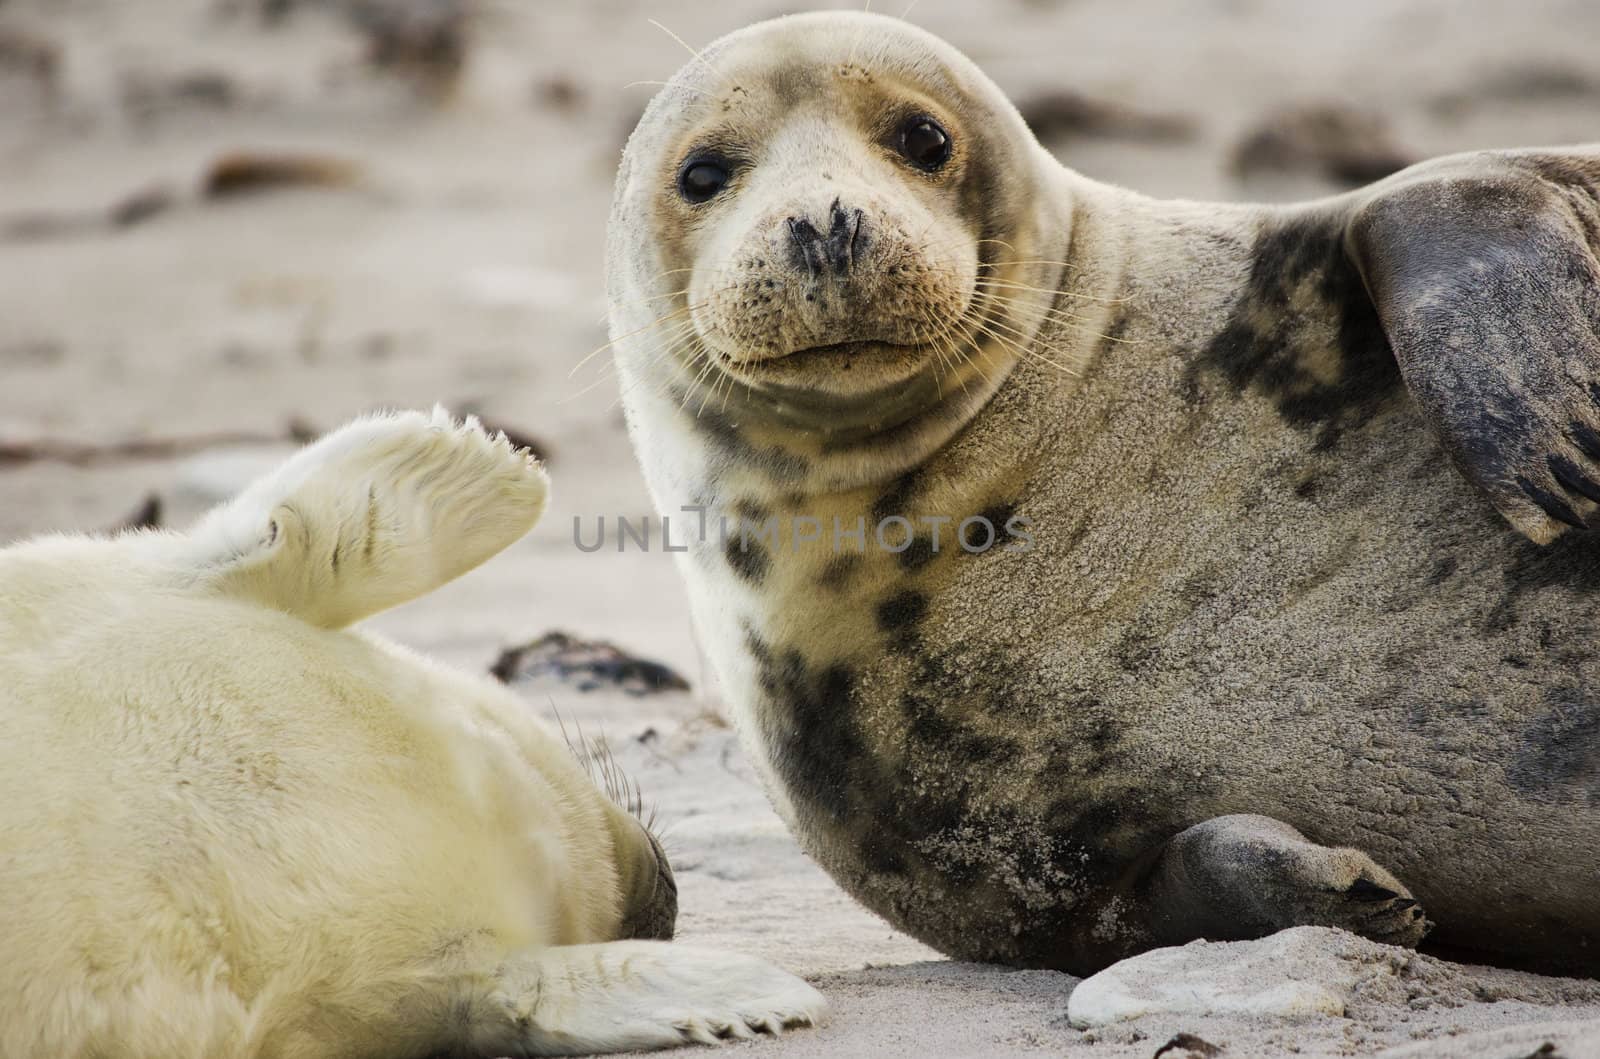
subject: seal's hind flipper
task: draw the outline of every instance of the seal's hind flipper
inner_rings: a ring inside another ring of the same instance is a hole
[[[1347,238],[1411,394],[1457,464],[1516,528],[1543,544],[1569,527],[1594,524],[1600,495],[1600,150],[1565,152],[1488,152],[1431,162],[1378,185],[1354,215]]]
[[[1301,925],[1338,927],[1387,944],[1416,947],[1431,926],[1417,900],[1397,878],[1359,850],[1318,845],[1284,822],[1264,816],[1240,814],[1216,817],[1191,827],[1170,839],[1137,889],[1128,896],[1129,906],[1142,905],[1157,945],[1178,945],[1200,938],[1212,940],[1245,940]]]
[[[780,1033],[787,1028],[819,1023],[827,1008],[823,997],[805,981],[760,960],[731,953],[655,941],[621,941],[608,943],[557,947],[500,965],[489,996],[474,999],[467,1046],[476,1053],[532,1055],[588,1054],[663,1048]]]
[[[322,438],[206,517],[189,536],[199,581],[212,589],[284,610],[321,627],[338,628],[428,592],[488,559],[526,533],[540,517],[547,495],[547,479],[534,458],[499,436],[490,438],[472,418],[459,426],[440,408],[431,415],[409,412],[360,419]]]

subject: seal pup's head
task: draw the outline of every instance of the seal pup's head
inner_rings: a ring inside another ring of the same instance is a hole
[[[670,395],[692,410],[710,405],[812,437],[825,452],[927,429],[939,444],[988,396],[1032,340],[1058,288],[1068,221],[1056,186],[1061,174],[1005,97],[970,61],[942,41],[899,20],[878,16],[829,12],[775,19],[729,35],[696,56],[652,101],[628,145],[617,183],[609,245],[611,320],[623,375],[652,392]]]

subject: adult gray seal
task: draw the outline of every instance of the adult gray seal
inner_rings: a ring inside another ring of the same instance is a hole
[[[707,530],[681,559],[699,632],[778,806],[809,852],[851,893],[899,927],[955,956],[1088,972],[1153,945],[1255,936],[1295,924],[1332,924],[1399,945],[1429,944],[1490,962],[1600,973],[1600,661],[1596,653],[1600,550],[1585,529],[1600,501],[1600,150],[1485,152],[1436,160],[1345,196],[1289,207],[1162,202],[1089,180],[1056,164],[994,85],[948,44],[892,18],[830,12],[784,18],[731,34],[699,54],[651,103],[624,153],[609,235],[611,321],[631,432],[661,512]]]

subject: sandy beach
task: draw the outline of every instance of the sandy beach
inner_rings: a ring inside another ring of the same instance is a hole
[[[452,0],[0,0],[0,543],[44,532],[112,529],[157,497],[162,523],[180,526],[314,432],[381,405],[467,409],[534,439],[556,488],[546,521],[509,552],[430,597],[372,621],[386,635],[467,668],[485,672],[504,649],[557,629],[668,665],[691,688],[645,697],[548,677],[520,682],[531,710],[602,736],[657,809],[682,893],[679,937],[765,956],[813,980],[834,1005],[826,1027],[741,1046],[777,1056],[1451,1056],[1505,1059],[1600,1056],[1600,984],[1455,965],[1310,928],[1258,942],[1167,950],[1075,1002],[1072,976],[950,962],[861,909],[804,856],[769,806],[703,667],[675,568],[661,549],[576,547],[573,520],[643,518],[651,507],[627,441],[606,354],[602,268],[603,233],[618,154],[651,91],[689,56],[684,47],[790,9],[771,2]],[[1061,161],[1091,176],[1162,196],[1278,200],[1336,192],[1364,173],[1451,150],[1600,140],[1600,6],[1588,0],[1269,3],[1264,0],[1008,0],[991,4],[920,0],[910,18],[969,52],[1043,129]]]

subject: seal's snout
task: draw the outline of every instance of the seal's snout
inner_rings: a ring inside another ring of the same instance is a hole
[[[717,357],[720,370],[744,372],[744,381],[855,394],[903,382],[936,362],[936,351],[952,341],[976,289],[977,252],[972,240],[928,237],[939,228],[937,213],[894,181],[874,185],[868,174],[844,173],[842,164],[814,171],[800,167],[748,175],[715,245],[704,255],[716,264],[696,270],[687,298],[698,337]]]
[[[831,271],[836,276],[844,277],[853,269],[865,247],[863,210],[845,208],[838,197],[830,205],[827,231],[823,232],[805,216],[789,216],[785,221],[790,238],[792,266],[798,271],[804,271],[812,281]]]

